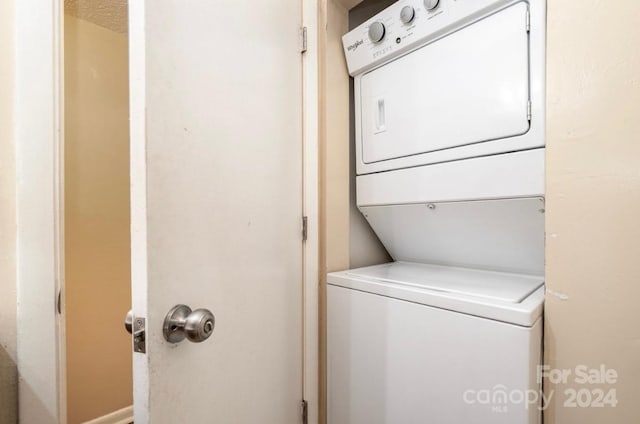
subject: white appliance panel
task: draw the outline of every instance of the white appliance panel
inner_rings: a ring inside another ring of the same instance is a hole
[[[363,75],[360,79],[360,95],[362,159],[366,164],[441,150],[485,141],[522,135],[529,130],[528,108],[529,94],[529,53],[526,20],[528,4],[518,3],[459,30]]]
[[[442,424],[536,424],[540,422],[540,413],[536,405],[514,404],[486,404],[465,402],[465,398],[475,400],[472,390],[535,391],[541,390],[536,378],[536,367],[541,361],[541,324],[539,319],[531,328],[508,324],[340,287],[328,285],[328,424],[423,424],[427,422]]]
[[[472,199],[495,199],[521,197],[543,197],[545,192],[545,148],[517,152],[409,168],[356,176],[357,203],[359,207],[366,206],[415,203],[461,201]]]
[[[361,211],[394,260],[400,261],[449,265],[544,275],[545,221],[544,211],[545,205],[542,198],[523,198],[485,201],[407,204],[380,206],[360,207]]]

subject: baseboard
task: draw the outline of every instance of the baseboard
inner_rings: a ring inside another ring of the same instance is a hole
[[[86,422],[83,424],[128,424],[133,423],[133,406],[129,406],[119,410]]]

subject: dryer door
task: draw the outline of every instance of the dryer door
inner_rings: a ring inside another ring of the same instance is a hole
[[[363,163],[372,163],[520,135],[529,131],[529,40],[527,26],[528,7],[526,3],[517,4],[474,23],[360,77],[359,106],[361,116],[359,128]]]

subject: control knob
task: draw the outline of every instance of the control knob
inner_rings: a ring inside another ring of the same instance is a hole
[[[439,3],[439,0],[424,0],[424,4],[426,9],[430,11],[433,10],[438,7]]]
[[[376,21],[369,26],[369,30],[368,33],[371,40],[375,43],[382,41],[385,35],[385,25],[378,21]]]
[[[400,17],[401,21],[405,24],[407,24],[414,20],[415,13],[415,9],[411,6],[404,6],[401,10]]]

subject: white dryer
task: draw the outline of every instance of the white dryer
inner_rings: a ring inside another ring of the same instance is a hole
[[[544,295],[544,184],[545,0],[401,0],[342,37],[348,66],[355,80],[357,205],[393,258],[394,263],[329,274],[327,299],[328,411],[329,424],[426,424],[535,424],[540,420],[537,366],[541,362],[542,314]]]
[[[545,3],[540,0],[401,0],[344,36],[343,41],[349,72],[354,78],[356,117],[356,146],[358,175],[475,157],[540,148],[544,147],[545,65]]]

